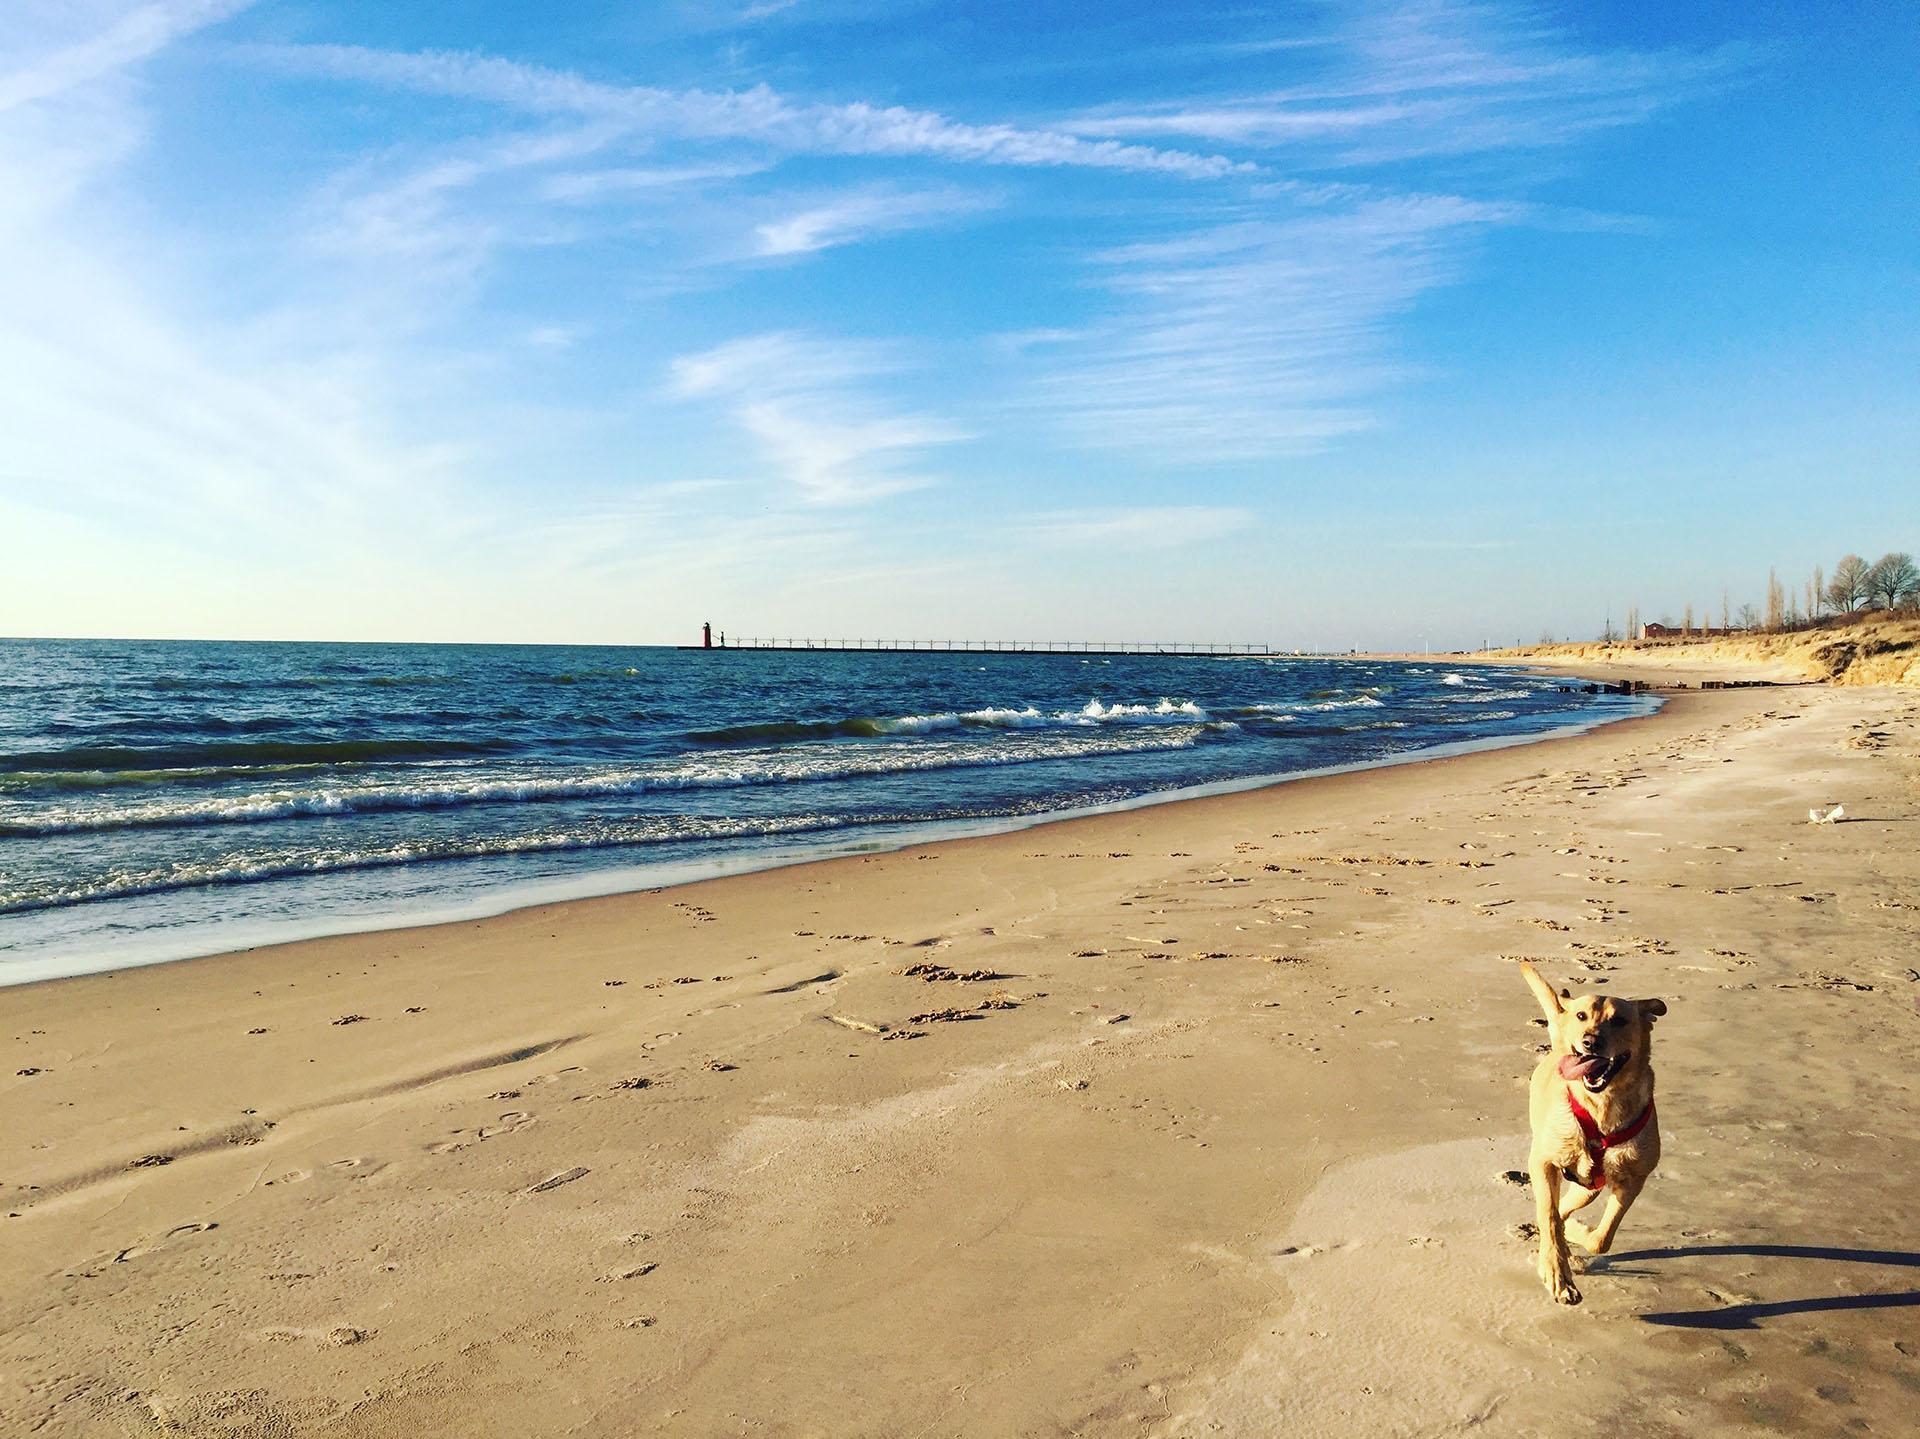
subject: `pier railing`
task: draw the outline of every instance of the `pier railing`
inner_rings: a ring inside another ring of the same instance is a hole
[[[739,637],[725,636],[702,648],[717,650],[764,650],[833,652],[886,651],[952,653],[1209,656],[1247,655],[1269,656],[1290,653],[1263,644],[1232,644],[1197,642],[1117,642],[1037,640],[945,640]]]

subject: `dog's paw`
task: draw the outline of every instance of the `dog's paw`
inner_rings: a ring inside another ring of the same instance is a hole
[[[1550,1294],[1556,1303],[1568,1306],[1578,1305],[1583,1297],[1569,1276],[1560,1276],[1557,1281],[1549,1281],[1547,1287]]]

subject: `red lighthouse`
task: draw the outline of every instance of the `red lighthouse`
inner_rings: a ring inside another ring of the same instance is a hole
[[[712,626],[710,622],[704,622],[702,628],[702,648],[708,649],[712,648]]]

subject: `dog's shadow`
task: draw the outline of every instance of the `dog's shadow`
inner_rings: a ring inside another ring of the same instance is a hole
[[[1760,1320],[1794,1314],[1866,1309],[1920,1306],[1920,1289],[1892,1292],[1827,1296],[1782,1301],[1746,1303],[1711,1309],[1666,1311],[1639,1315],[1643,1322],[1665,1326],[1720,1330],[1755,1329]],[[1736,1244],[1670,1247],[1618,1253],[1607,1257],[1607,1268],[1621,1273],[1631,1263],[1695,1257],[1744,1256],[1866,1264],[1920,1269],[1920,1253],[1818,1246],[1765,1244]]]

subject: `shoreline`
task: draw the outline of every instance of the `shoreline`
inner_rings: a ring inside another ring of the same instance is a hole
[[[1682,693],[1657,712],[1554,740],[1373,769],[435,926],[351,935],[8,988],[0,1234],[0,1425],[64,1434],[391,1434],[1148,1435],[1395,1432],[1534,1434],[1543,1403],[1579,1433],[1729,1436],[1903,1422],[1920,1366],[1904,1218],[1856,1178],[1920,1165],[1920,1033],[1903,964],[1918,936],[1920,699],[1905,692],[1799,688]],[[1561,983],[1667,998],[1656,1054],[1668,1157],[1576,1311],[1547,1302],[1516,1231],[1532,1206],[1504,1173],[1522,1163],[1534,1006],[1507,960],[1525,954]],[[1807,826],[1815,801],[1844,800],[1856,823]]]
[[[553,877],[506,883],[453,904],[423,899],[419,906],[359,916],[343,913],[301,921],[256,921],[252,929],[205,940],[182,940],[182,947],[97,965],[36,973],[72,961],[63,955],[45,961],[0,959],[0,991],[105,973],[226,956],[327,938],[434,927],[495,918],[527,909],[620,895],[675,890],[707,881],[960,840],[1018,833],[1037,827],[1327,777],[1426,763],[1462,754],[1525,746],[1578,736],[1655,713],[1661,697],[1654,697],[1655,710],[1615,717],[1597,715],[1542,731],[1437,744],[1385,758],[1154,791],[1101,805],[970,820],[931,821],[919,826],[876,826],[788,851],[767,849],[748,854],[605,868],[568,878]]]

